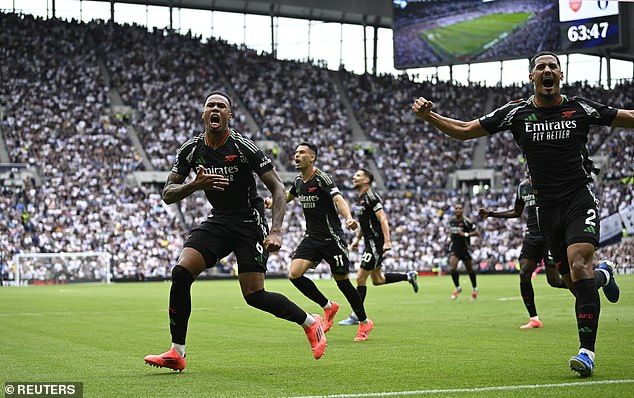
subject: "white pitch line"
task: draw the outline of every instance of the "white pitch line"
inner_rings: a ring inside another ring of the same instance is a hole
[[[529,389],[554,388],[559,387],[581,387],[589,385],[621,384],[628,383],[634,383],[634,379],[626,379],[622,380],[615,380],[595,381],[567,383],[549,384],[523,385],[507,386],[498,386],[475,388],[449,389],[421,390],[393,392],[371,393],[347,394],[326,395],[316,396],[295,396],[286,398],[345,398],[368,397],[386,397],[412,395],[446,394],[449,393],[473,393],[491,391],[505,391]]]

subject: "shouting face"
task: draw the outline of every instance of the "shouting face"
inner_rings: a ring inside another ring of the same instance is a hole
[[[563,77],[563,73],[557,60],[553,55],[542,55],[535,59],[533,68],[529,75],[529,79],[533,83],[536,96],[549,101],[557,100],[560,95],[560,84]]]
[[[225,96],[218,94],[212,94],[206,99],[202,116],[205,127],[205,131],[210,132],[225,132],[228,127],[228,122],[232,116],[229,101]]]
[[[296,169],[306,169],[314,164],[315,158],[315,154],[308,146],[304,145],[299,145],[296,149],[294,156],[294,158]]]

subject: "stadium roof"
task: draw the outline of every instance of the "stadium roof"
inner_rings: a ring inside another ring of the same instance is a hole
[[[262,1],[236,0],[123,0],[116,0],[115,3],[123,3],[196,9],[243,13],[315,20],[330,22],[338,22],[387,28],[392,28],[392,21],[393,17],[391,1],[387,0],[288,0]],[[111,0],[96,0],[98,1],[111,2]]]

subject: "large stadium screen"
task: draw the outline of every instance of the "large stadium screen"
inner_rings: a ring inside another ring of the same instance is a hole
[[[528,57],[541,50],[566,51],[619,44],[618,23],[618,1],[574,0],[393,0],[393,31],[395,68],[400,69],[428,66],[459,64]]]
[[[570,50],[580,50],[594,48],[600,46],[611,46],[620,44],[619,29],[619,3],[616,1],[608,1],[604,0],[596,1],[568,0],[559,0],[559,14],[561,45],[561,49],[565,51]]]

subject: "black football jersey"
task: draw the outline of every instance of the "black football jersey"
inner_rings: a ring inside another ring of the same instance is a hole
[[[229,184],[224,191],[216,191],[206,190],[205,194],[212,207],[212,217],[234,216],[239,217],[253,217],[253,209],[259,209],[262,200],[257,193],[254,173],[261,175],[273,169],[272,161],[250,140],[244,137],[236,130],[230,129],[222,143],[214,148],[207,143],[206,136],[204,132],[187,141],[178,151],[171,171],[186,176],[200,166],[204,167],[206,174],[221,174],[229,180]]]
[[[538,205],[546,205],[563,199],[591,181],[591,168],[586,147],[590,125],[610,125],[616,115],[618,109],[579,97],[569,97],[562,95],[560,103],[553,108],[540,108],[535,102],[534,97],[513,101],[480,118],[481,125],[491,134],[507,130],[511,131],[517,144],[522,150],[527,160]]]
[[[336,207],[333,201],[334,196],[341,194],[339,190],[331,176],[316,167],[314,174],[307,181],[303,181],[301,175],[298,175],[289,191],[291,195],[299,199],[301,205],[305,216],[306,224],[306,235],[317,239],[330,240],[337,236],[341,238],[345,237],[342,229],[341,224]]]
[[[538,224],[536,208],[536,200],[532,186],[528,179],[521,182],[518,187],[516,194],[516,206],[523,206],[527,216],[526,233],[533,235],[541,234]]]
[[[370,188],[357,198],[354,211],[357,218],[364,238],[367,239],[384,239],[384,238],[380,223],[377,217],[376,212],[383,209],[381,197]]]
[[[474,232],[476,228],[474,224],[468,219],[463,217],[461,220],[457,220],[455,217],[450,220],[450,226],[451,250],[456,251],[468,251],[470,248],[470,237],[466,237],[459,234],[459,232],[469,233]]]

